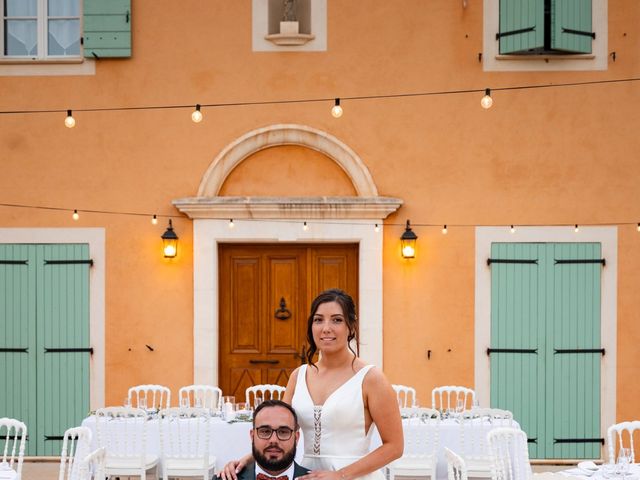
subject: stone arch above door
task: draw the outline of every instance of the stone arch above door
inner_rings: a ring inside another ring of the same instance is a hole
[[[204,175],[200,184],[197,195],[201,197],[208,197],[217,196],[226,178],[237,165],[254,153],[267,148],[284,145],[300,145],[320,152],[333,160],[344,170],[352,182],[359,197],[374,197],[378,195],[376,186],[365,164],[353,150],[334,136],[308,126],[293,124],[278,124],[261,128],[248,132],[226,146],[213,161]]]

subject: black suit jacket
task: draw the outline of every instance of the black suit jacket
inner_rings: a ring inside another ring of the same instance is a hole
[[[253,463],[241,471],[238,475],[238,480],[255,480],[255,463]],[[294,479],[303,475],[304,475],[310,471],[305,468],[294,462]]]

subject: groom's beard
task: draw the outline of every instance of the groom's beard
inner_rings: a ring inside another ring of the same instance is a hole
[[[265,470],[274,471],[276,472],[284,470],[292,464],[295,458],[296,452],[296,444],[294,443],[293,448],[289,452],[285,452],[283,457],[280,459],[271,459],[265,456],[263,453],[256,449],[255,445],[252,445],[252,450],[255,461]]]

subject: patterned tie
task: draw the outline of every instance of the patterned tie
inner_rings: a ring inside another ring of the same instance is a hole
[[[262,473],[258,473],[257,476],[257,480],[288,480],[288,476],[286,475],[275,477],[270,476]]]

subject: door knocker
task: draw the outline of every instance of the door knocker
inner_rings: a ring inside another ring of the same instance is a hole
[[[280,301],[280,307],[276,310],[274,314],[275,318],[279,319],[280,320],[286,320],[290,318],[291,317],[291,313],[286,307],[286,302],[283,296]]]

